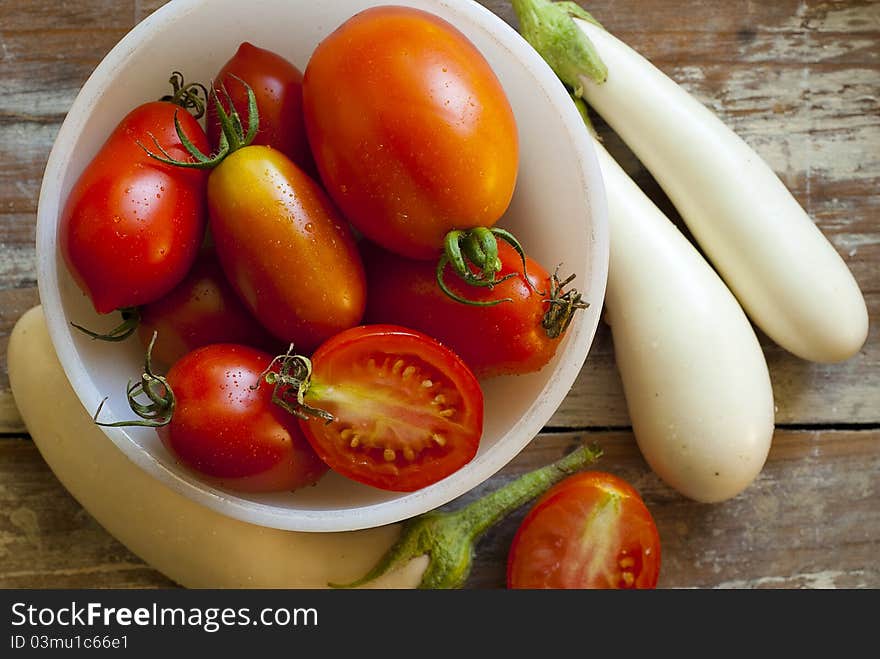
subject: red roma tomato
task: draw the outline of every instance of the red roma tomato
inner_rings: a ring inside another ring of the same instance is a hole
[[[332,414],[335,419],[331,424],[318,417],[301,422],[304,433],[320,457],[335,471],[354,480],[379,488],[398,491],[411,491],[430,485],[453,473],[472,459],[476,453],[482,433],[483,399],[479,384],[467,367],[453,352],[428,336],[405,328],[384,325],[357,327],[338,334],[322,345],[313,355],[311,379],[304,388],[305,404]]]
[[[314,165],[306,136],[302,105],[302,74],[298,68],[280,55],[244,41],[215,77],[214,86],[219,89],[225,88],[242,118],[243,125],[248,125],[247,94],[241,80],[252,88],[255,95],[260,118],[260,128],[252,144],[270,146],[279,150],[286,155],[295,163],[310,173],[314,172]],[[220,125],[214,104],[208,104],[207,129],[212,150],[217,150],[221,133]],[[220,98],[224,108],[229,112],[229,105],[221,92]]]
[[[443,342],[461,356],[479,379],[506,374],[523,374],[540,370],[554,356],[571,314],[584,306],[577,291],[556,292],[554,305],[547,301],[558,287],[545,269],[531,258],[526,257],[526,268],[531,286],[522,274],[522,261],[518,253],[506,243],[499,242],[498,247],[502,267],[498,274],[499,279],[511,274],[515,275],[489,289],[470,286],[457,277],[447,277],[448,286],[456,295],[475,301],[510,300],[490,306],[470,306],[454,300],[442,292],[437,285],[434,266],[431,262],[407,259],[367,245],[362,249],[368,282],[366,321],[374,323],[393,323],[420,330]]]
[[[183,158],[188,155],[175,130],[174,117],[176,113],[186,136],[197,146],[207,147],[207,137],[195,118],[178,105],[164,100],[140,105],[124,118],[82,173],[69,195],[60,220],[59,239],[65,261],[76,282],[90,297],[97,312],[104,313],[149,303],[165,295],[185,277],[196,256],[203,239],[206,219],[205,202],[206,173],[178,168],[150,158],[139,144],[155,150],[152,135],[172,157]]]
[[[351,223],[370,239],[390,250],[416,259],[437,257],[449,230],[493,226],[507,209],[514,190],[518,165],[518,138],[514,115],[501,85],[484,57],[462,33],[435,15],[411,8],[387,6],[369,9],[354,16],[321,42],[311,57],[304,75],[304,106],[307,131],[312,151],[326,189]]]
[[[215,482],[231,489],[254,492],[289,491],[317,482],[327,469],[302,436],[295,419],[271,401],[272,391],[264,386],[252,389],[272,360],[271,355],[248,347],[229,344],[214,344],[193,351],[176,362],[166,376],[177,402],[170,423],[157,429],[160,437],[168,449],[187,467]]]
[[[329,337],[360,322],[365,306],[365,283],[362,263],[351,230],[318,184],[280,152],[266,146],[245,146],[227,155],[211,173],[208,186],[210,226],[217,253],[227,277],[245,304],[264,327],[285,344],[292,342],[298,351],[311,351]]]
[[[155,331],[157,336],[152,354],[155,361],[170,365],[196,348],[215,343],[234,343],[274,351],[281,347],[256,320],[243,304],[227,281],[213,250],[203,249],[187,277],[167,295],[139,309],[140,319],[138,330],[142,343],[147,347]]]
[[[611,474],[588,470],[566,478],[543,495],[524,518],[513,540],[508,558],[507,580],[509,588],[534,589],[542,588],[557,589],[650,589],[656,587],[660,569],[660,539],[654,520],[638,492],[624,480]]]

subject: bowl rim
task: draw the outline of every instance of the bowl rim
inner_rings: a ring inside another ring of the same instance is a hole
[[[469,0],[415,0],[415,5],[433,5],[440,16],[453,22],[449,15],[468,21],[489,35],[514,56],[538,85],[546,92],[578,154],[582,184],[589,192],[587,202],[591,219],[590,281],[583,288],[590,291],[593,313],[580,315],[568,333],[564,356],[524,415],[531,423],[516,425],[518,440],[512,443],[508,437],[478,456],[451,477],[400,498],[347,509],[292,511],[244,498],[196,480],[184,478],[167,467],[130,437],[124,428],[100,427],[103,432],[128,458],[160,482],[179,493],[222,514],[258,525],[293,531],[326,532],[357,530],[398,522],[443,505],[478,486],[506,465],[538,435],[544,424],[535,420],[550,417],[568,394],[587,357],[598,327],[601,305],[605,297],[609,260],[608,210],[602,176],[594,146],[576,108],[550,67],[519,33],[489,9]],[[106,89],[106,78],[135,54],[144,35],[208,0],[178,0],[164,5],[133,27],[102,59],[78,92],[53,143],[42,179],[37,211],[36,244],[54,248],[37,252],[38,291],[52,342],[69,382],[91,382],[88,371],[76,349],[70,327],[64,316],[58,276],[57,212],[62,206],[61,194],[62,176],[70,161],[76,136],[83,130],[87,108],[93,106]],[[73,387],[86,410],[95,409],[101,398],[87,387]],[[55,198],[58,202],[52,213],[47,210]]]

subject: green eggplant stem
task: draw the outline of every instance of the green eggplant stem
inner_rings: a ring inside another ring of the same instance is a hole
[[[601,26],[587,11],[574,2],[552,2],[548,0],[511,0],[511,4],[519,20],[521,34],[545,60],[565,85],[569,87],[577,97],[581,97],[585,78],[599,85],[607,79],[608,71],[591,41],[574,22],[574,17]]]
[[[601,450],[596,446],[582,445],[555,462],[526,474],[456,511],[431,511],[403,522],[399,539],[366,575],[349,584],[328,584],[336,588],[352,588],[364,585],[417,557],[427,555],[429,562],[418,588],[425,589],[459,589],[466,581],[471,569],[475,543],[484,533],[507,515],[543,493],[553,485],[593,463],[601,456]]]

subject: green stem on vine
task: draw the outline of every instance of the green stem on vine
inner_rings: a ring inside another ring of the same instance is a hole
[[[351,588],[363,585],[417,557],[427,555],[430,562],[418,587],[425,589],[445,589],[460,588],[466,581],[471,569],[475,544],[482,534],[507,515],[541,494],[558,482],[593,463],[601,456],[601,450],[594,446],[581,446],[556,462],[523,475],[493,492],[453,512],[431,511],[403,522],[398,540],[366,575],[349,584],[327,584],[337,588]]]
[[[543,317],[542,324],[549,338],[555,339],[564,334],[571,322],[576,311],[587,309],[590,304],[582,300],[582,294],[575,289],[565,290],[565,287],[575,279],[575,274],[571,275],[561,282],[558,276],[558,269],[551,277],[551,287],[550,296],[546,301],[549,305],[547,311]]]
[[[174,118],[175,129],[182,145],[193,160],[181,160],[173,158],[159,142],[154,135],[150,135],[156,150],[152,151],[139,141],[137,143],[149,157],[166,164],[185,168],[206,169],[213,169],[229,154],[251,144],[259,128],[259,116],[255,94],[250,86],[238,77],[233,75],[246,89],[248,101],[248,125],[246,131],[238,112],[235,108],[227,91],[222,86],[221,89],[230,107],[229,113],[222,105],[217,88],[212,86],[209,96],[216,110],[221,129],[217,153],[210,156],[201,152],[186,135],[181,126],[176,112]]]
[[[73,327],[94,339],[112,342],[119,342],[124,340],[134,333],[137,328],[140,321],[140,314],[138,308],[134,307],[119,308],[122,318],[122,322],[108,332],[104,333],[95,332],[75,323],[70,323]]]
[[[311,384],[312,362],[305,356],[294,354],[294,347],[292,343],[285,354],[276,356],[250,388],[257,389],[263,381],[273,386],[272,402],[291,414],[303,420],[309,420],[315,418],[323,419],[328,424],[335,421],[335,417],[324,410],[311,406],[305,402],[305,396]],[[273,370],[276,364],[280,365],[278,371]]]
[[[171,421],[176,404],[176,399],[172,390],[165,377],[155,374],[152,369],[151,355],[157,336],[154,331],[145,354],[144,371],[139,382],[134,383],[129,382],[126,392],[130,408],[141,419],[108,423],[98,421],[98,417],[107,399],[103,399],[99,405],[93,417],[96,425],[107,427],[124,427],[135,426],[156,428],[166,425]],[[142,404],[138,399],[141,395],[145,395],[150,402]]]
[[[466,283],[472,286],[489,288],[518,275],[514,272],[497,279],[502,266],[498,253],[497,239],[500,238],[512,246],[521,258],[522,266],[522,274],[529,287],[536,290],[527,273],[525,253],[517,238],[507,230],[496,227],[477,227],[469,230],[452,230],[446,236],[444,242],[444,251],[438,262],[436,270],[436,280],[441,290],[449,297],[458,302],[472,306],[492,306],[505,302],[512,302],[512,298],[503,298],[492,300],[473,300],[460,296],[449,288],[445,280],[447,266]]]
[[[169,79],[173,89],[172,93],[164,96],[159,99],[162,101],[170,102],[187,110],[192,110],[193,115],[197,119],[201,118],[204,114],[205,110],[205,104],[208,98],[208,92],[205,86],[200,83],[194,83],[186,84],[182,73],[178,71],[174,71]],[[198,96],[200,91],[203,96]]]

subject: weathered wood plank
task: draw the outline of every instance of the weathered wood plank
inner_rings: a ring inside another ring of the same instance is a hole
[[[713,1],[654,0],[650,2],[622,2],[618,0],[577,0],[584,7],[609,30],[644,35],[673,32],[697,35],[708,34],[712,35],[740,31],[746,33],[775,32],[793,32],[810,34],[820,37],[826,33],[843,32],[856,35],[876,33],[880,22],[880,11],[875,0],[779,0],[757,3],[750,0],[729,0],[721,4]],[[483,5],[512,24],[517,25],[509,0],[477,0]],[[682,50],[688,53],[687,42],[682,42]]]
[[[126,30],[97,28],[90,29],[33,31],[2,31],[1,37],[3,75],[0,79],[0,122],[7,124],[18,122],[36,122],[40,123],[59,122],[64,116],[80,88],[104,56],[124,35]]]
[[[134,23],[134,0],[91,0],[87,2],[69,2],[59,3],[52,0],[45,0],[22,2],[18,0],[0,0],[0,15],[3,19],[2,26],[3,32],[20,30],[29,31],[55,31],[69,29],[94,28],[130,28]]]
[[[765,470],[746,492],[725,504],[703,505],[685,500],[661,483],[645,465],[629,432],[543,434],[492,479],[449,506],[456,507],[523,473],[552,461],[581,441],[596,441],[606,453],[596,467],[627,479],[642,493],[657,523],[664,551],[660,587],[783,588],[811,587],[880,588],[880,564],[875,560],[880,547],[880,511],[876,505],[880,475],[880,446],[874,433],[843,431],[805,432],[778,431]],[[113,587],[166,587],[173,584],[146,566],[99,527],[52,476],[32,442],[15,440],[0,442],[0,587]],[[479,545],[469,588],[503,588],[504,566],[512,536],[526,511],[524,507],[490,532]]]
[[[168,581],[148,568],[101,528],[76,502],[51,474],[32,442],[20,440],[0,441],[0,529],[0,587],[26,587],[31,588],[64,587],[79,588],[102,587],[144,587],[168,585]]]

